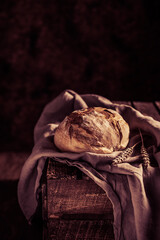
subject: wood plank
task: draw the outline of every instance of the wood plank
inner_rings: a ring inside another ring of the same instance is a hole
[[[49,232],[49,236],[48,240],[53,240],[57,239],[64,240],[90,240],[88,239],[97,240],[104,240],[104,239],[108,240],[112,240],[114,239],[113,228],[112,222],[109,220],[96,220],[92,221],[88,220],[50,220],[48,226]]]
[[[135,101],[137,102],[133,102],[133,106],[143,114],[149,116],[153,117],[155,120],[160,121],[160,115],[156,108],[155,109],[154,103],[150,102],[141,102]]]
[[[105,192],[96,184],[91,180],[79,180],[73,179],[69,180],[63,179],[65,180],[48,180],[47,184],[48,206],[48,219],[55,218],[65,218],[63,217],[72,218],[92,218],[99,218],[98,214],[102,218],[113,219],[113,212],[112,205],[110,201],[107,197]]]
[[[75,167],[69,166],[66,164],[61,163],[56,161],[55,160],[50,158],[48,162],[47,171],[47,179],[54,179],[52,180],[59,179],[80,179],[82,178],[82,174],[80,170],[79,169]]]

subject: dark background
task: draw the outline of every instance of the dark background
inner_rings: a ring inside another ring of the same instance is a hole
[[[22,151],[28,149],[30,150],[33,144],[33,128],[44,106],[62,91],[69,88],[79,93],[93,93],[102,95],[112,100],[136,100],[147,101],[160,99],[159,92],[160,66],[159,68],[160,44],[160,1],[132,0],[107,1],[101,0],[60,0],[56,1],[52,0],[43,1],[19,0],[15,1],[9,0],[2,0],[0,4],[0,31],[1,35],[0,42],[0,103],[1,109],[0,113],[1,129],[0,146],[1,150],[6,150],[10,149]]]
[[[22,152],[29,153],[33,146],[33,129],[45,105],[65,89],[71,89],[81,94],[86,93],[93,93],[101,95],[112,100],[130,100],[147,101],[160,100],[159,92],[160,70],[160,0],[149,1],[145,0],[120,0],[116,1],[110,0],[48,0],[44,1],[18,0],[1,0],[0,5],[0,107],[0,152],[13,152],[17,153]],[[0,182],[0,239],[4,240],[21,239],[40,239],[41,232],[29,228],[18,205],[16,192],[18,177],[14,182],[8,166],[8,178]],[[19,170],[26,158],[21,158],[20,165],[15,156],[15,164]],[[4,154],[3,159],[9,164],[9,156]],[[2,163],[2,154],[0,159]],[[14,161],[13,157],[9,155]]]

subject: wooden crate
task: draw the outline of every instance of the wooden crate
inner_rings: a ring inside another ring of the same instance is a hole
[[[44,234],[43,238],[49,240],[53,240],[57,239],[61,240],[86,239],[95,239],[99,240],[106,239],[113,239],[113,211],[112,206],[110,201],[107,197],[104,191],[98,186],[90,179],[80,172],[77,168],[68,166],[57,162],[51,159],[48,159],[47,163],[46,182],[42,183],[43,195],[43,208],[44,230]]]
[[[114,240],[113,225],[113,209],[110,201],[103,190],[90,179],[76,168],[72,167],[56,162],[52,159],[48,159],[46,164],[42,186],[42,204],[43,226],[43,240]],[[144,114],[152,116],[156,120],[160,121],[160,102],[117,102],[133,106]]]

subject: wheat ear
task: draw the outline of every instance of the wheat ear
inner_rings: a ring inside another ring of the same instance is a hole
[[[140,134],[142,143],[141,148],[141,153],[143,161],[143,167],[146,171],[147,169],[150,164],[150,160],[149,155],[146,148],[145,148],[142,134],[140,130],[139,128],[139,130]]]
[[[134,148],[139,142],[138,142],[131,147],[129,147],[126,149],[119,155],[113,160],[112,165],[114,166],[118,164],[122,163],[132,155]]]

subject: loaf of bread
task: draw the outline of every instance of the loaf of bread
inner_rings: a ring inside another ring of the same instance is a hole
[[[122,117],[119,113],[113,110],[100,107],[92,107],[88,108],[74,111],[61,122],[55,132],[54,139],[55,144],[58,149],[64,152],[74,152],[79,153],[83,152],[106,153],[111,153],[114,151],[123,149],[127,146],[129,139],[129,127],[126,121]]]

